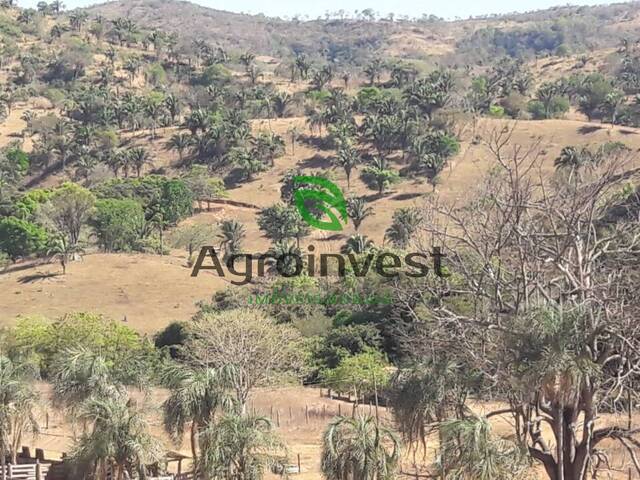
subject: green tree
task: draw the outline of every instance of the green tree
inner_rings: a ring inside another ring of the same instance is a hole
[[[126,394],[113,394],[101,398],[95,397],[86,402],[79,413],[82,419],[89,423],[91,431],[82,435],[75,443],[70,458],[76,478],[86,478],[90,476],[99,480],[110,478],[145,478],[148,473],[145,466],[162,460],[161,444],[149,433],[149,424],[142,411],[136,409],[135,405]],[[110,470],[112,477],[107,477]]]
[[[45,251],[48,240],[48,234],[43,228],[36,224],[13,217],[6,217],[0,220],[0,250],[6,253],[13,260],[26,256],[43,253]]]
[[[242,243],[246,236],[246,230],[243,224],[233,219],[222,221],[219,226],[220,233],[218,233],[218,237],[221,241],[221,248],[224,249],[225,254],[225,258],[229,258],[232,255],[240,253],[242,248]]]
[[[179,159],[181,164],[183,163],[184,152],[190,147],[191,143],[191,138],[188,134],[184,133],[176,133],[167,141],[166,146],[166,150],[174,150],[178,152]]]
[[[326,370],[321,374],[323,385],[340,393],[354,394],[355,399],[354,409],[361,399],[367,396],[376,394],[387,385],[390,379],[389,365],[382,353],[377,350],[368,347],[361,353],[343,358],[339,365],[332,369]]]
[[[39,214],[44,224],[50,224],[61,234],[67,238],[70,247],[75,247],[78,243],[82,229],[92,214],[95,202],[95,196],[88,190],[74,183],[65,183],[53,191],[48,202],[41,207]]]
[[[190,445],[195,471],[200,471],[199,440],[203,431],[210,427],[215,421],[215,415],[221,411],[231,408],[231,401],[225,393],[225,381],[220,370],[213,368],[196,368],[178,363],[171,363],[162,371],[162,383],[170,392],[162,407],[163,411],[163,421],[165,430],[176,444],[180,445],[184,438],[185,431],[189,428],[190,432]]]
[[[39,317],[23,317],[11,331],[11,340],[8,347],[10,353],[24,358],[32,358],[39,366],[44,377],[50,377],[54,363],[66,368],[72,365],[71,356],[63,355],[60,361],[58,357],[69,349],[75,351],[81,348],[87,352],[82,358],[92,358],[96,352],[110,367],[110,377],[122,378],[121,383],[136,383],[129,379],[136,378],[139,365],[148,365],[154,361],[152,346],[137,333],[122,323],[111,320],[100,315],[85,313],[76,313],[66,315],[54,321]],[[92,362],[79,362],[88,364]]]
[[[366,201],[362,196],[357,198],[350,198],[347,202],[347,213],[354,225],[356,232],[358,231],[363,221],[368,217],[373,214],[373,207],[368,206]]]
[[[395,433],[378,423],[373,417],[358,416],[353,418],[343,417],[337,417],[328,426],[324,433],[323,438],[321,466],[322,473],[327,480],[341,480],[347,478],[355,480],[382,479],[389,479],[394,478],[399,467],[400,451],[400,442]]]
[[[128,150],[126,154],[130,160],[132,165],[136,171],[136,175],[139,179],[143,167],[148,164],[152,164],[152,160],[147,150],[143,147],[135,147],[129,150]]]
[[[513,480],[530,478],[529,465],[526,452],[518,445],[511,441],[503,439],[493,434],[490,423],[484,418],[471,417],[466,419],[445,421],[440,427],[441,433],[440,455],[438,461],[438,465],[443,476],[454,478],[471,478],[479,480]]]
[[[186,249],[188,254],[187,264],[192,267],[194,253],[203,246],[212,244],[216,232],[212,226],[205,224],[195,224],[179,227],[172,235],[172,243],[175,248],[181,247]]]
[[[227,480],[262,480],[266,472],[283,470],[287,456],[286,446],[276,433],[273,425],[270,420],[264,417],[226,414],[218,422],[203,432],[202,437],[203,450],[202,469],[203,473],[209,477]]]
[[[258,215],[258,224],[260,228],[268,238],[275,242],[279,242],[291,239],[296,239],[299,243],[302,238],[308,236],[310,232],[309,226],[304,221],[295,207],[281,204],[277,204],[260,211]]]
[[[353,170],[360,162],[360,157],[358,151],[354,147],[347,145],[341,147],[338,151],[338,155],[334,160],[334,164],[340,167],[344,170],[347,180],[348,188],[350,188],[350,184],[351,174]]]
[[[370,164],[364,168],[361,174],[361,179],[372,189],[376,190],[380,196],[393,184],[399,182],[399,177],[398,173],[388,167],[387,161],[382,157],[374,157]]]
[[[145,222],[145,215],[141,203],[132,199],[105,199],[96,201],[96,208],[92,223],[100,245],[105,251],[127,251],[135,248],[141,236]]]
[[[167,225],[175,225],[179,220],[183,219],[192,214],[193,210],[193,192],[189,189],[184,180],[178,179],[164,179],[162,184],[159,201],[159,206],[162,211],[164,220]]]
[[[4,468],[4,454],[8,451],[11,457],[11,463],[17,464],[17,455],[22,446],[23,436],[29,432],[36,434],[39,429],[35,412],[39,397],[31,382],[35,377],[32,365],[16,362],[4,356],[0,356],[0,452],[2,452],[2,464],[0,468]]]
[[[374,242],[367,237],[359,234],[350,237],[342,247],[341,249],[341,253],[347,254],[351,253],[356,254],[363,254],[373,250],[375,246]]]
[[[422,221],[422,216],[417,208],[401,208],[394,212],[391,225],[385,233],[385,240],[389,240],[395,248],[406,249],[409,244],[415,235]]]

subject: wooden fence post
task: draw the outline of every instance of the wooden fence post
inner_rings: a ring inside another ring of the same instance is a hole
[[[342,416],[341,408],[341,404],[339,402],[338,407],[338,416]]]
[[[308,405],[305,405],[305,421],[307,425],[309,422],[309,414]]]
[[[300,475],[301,471],[301,462],[300,455],[298,452],[297,456],[297,460],[298,472]]]
[[[280,415],[279,408],[276,412],[276,423],[277,427],[280,427]]]
[[[41,467],[39,459],[36,459],[35,472],[35,476],[36,480],[43,480],[41,474]]]

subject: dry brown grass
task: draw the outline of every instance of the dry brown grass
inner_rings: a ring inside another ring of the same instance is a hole
[[[185,265],[186,253],[175,250],[170,256],[107,254],[88,254],[83,261],[71,264],[66,276],[47,276],[60,270],[57,265],[20,265],[21,269],[0,276],[0,322],[5,323],[21,314],[41,314],[51,317],[78,310],[98,311],[117,319],[127,318],[129,325],[145,333],[160,329],[172,320],[185,320],[195,312],[194,303],[199,300],[209,300],[214,291],[228,285],[227,280],[205,273],[194,279]],[[565,145],[598,144],[607,141],[621,141],[637,152],[640,148],[640,130],[626,127],[615,127],[572,120],[549,120],[545,121],[522,121],[516,124],[512,140],[516,144],[527,145],[539,139],[544,155],[544,172],[552,173],[553,161]],[[405,179],[384,196],[380,198],[360,181],[356,171],[349,191],[343,172],[336,169],[333,174],[338,184],[350,195],[367,196],[375,213],[363,223],[361,231],[380,245],[395,209],[420,205],[424,196],[432,193],[432,187],[420,178]],[[265,207],[280,200],[281,178],[287,170],[299,166],[308,171],[328,171],[332,152],[320,152],[299,141],[292,155],[291,144],[287,142],[287,154],[278,159],[274,168],[252,181],[229,191],[230,199]],[[465,136],[461,151],[442,174],[437,191],[449,201],[465,202],[491,166],[491,156],[485,146],[472,142],[473,135],[470,129]],[[257,210],[220,205],[215,211],[197,214],[186,222],[214,224],[225,218],[235,218],[246,225],[247,237],[244,248],[248,251],[265,251],[268,247],[268,240],[260,234],[256,221]],[[156,141],[150,143],[147,132],[131,139],[134,144],[146,145],[155,159],[155,168],[161,166],[175,174],[176,154],[164,150],[164,142],[174,131],[167,128]],[[322,252],[336,251],[354,231],[350,224],[341,234],[331,236],[316,230],[304,243],[312,243]],[[304,118],[287,118],[275,120],[254,122],[254,130],[268,129],[287,137],[287,131],[293,124],[305,130]],[[482,136],[513,123],[486,119],[477,123],[476,134]],[[63,180],[62,175],[46,179],[47,186]],[[14,128],[22,128],[20,122],[12,115]],[[395,158],[395,168],[403,167],[401,159]],[[25,282],[30,277],[44,279]]]

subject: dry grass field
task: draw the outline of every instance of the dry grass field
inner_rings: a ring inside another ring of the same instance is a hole
[[[162,328],[172,321],[188,319],[196,310],[195,302],[210,299],[215,291],[228,285],[228,281],[206,272],[193,279],[186,263],[186,253],[182,250],[174,250],[167,256],[140,254],[104,254],[89,251],[80,262],[74,262],[69,266],[67,275],[61,276],[59,265],[34,262],[18,263],[0,276],[0,323],[11,322],[18,315],[40,314],[50,318],[72,311],[97,311],[118,320],[125,319],[130,326],[142,332],[151,333]],[[596,145],[608,141],[621,141],[634,151],[640,151],[640,130],[628,127],[615,127],[575,120],[520,121],[516,123],[486,119],[478,121],[475,134],[486,138],[492,131],[514,127],[513,143],[523,145],[539,141],[544,175],[553,172],[553,161],[565,145]],[[433,194],[433,187],[420,179],[405,178],[383,197],[368,189],[354,173],[350,190],[341,170],[333,170],[336,182],[350,195],[367,196],[375,214],[364,222],[360,232],[381,244],[394,211],[398,208],[421,205],[425,196]],[[276,160],[275,168],[238,187],[229,190],[229,199],[251,204],[261,208],[280,201],[280,181],[287,170],[298,166],[310,172],[331,169],[330,152],[318,151],[302,142],[297,142],[294,155],[289,142],[286,155]],[[468,199],[492,164],[491,155],[484,144],[474,144],[470,128],[463,138],[461,151],[442,175],[435,191],[445,200],[462,204]],[[269,242],[258,229],[255,217],[258,210],[227,205],[215,205],[212,211],[198,214],[184,222],[214,224],[224,219],[233,218],[245,224],[247,229],[246,250],[259,252],[267,249]],[[171,170],[177,161],[176,154],[165,150],[164,143],[173,130],[166,130],[151,144],[146,135],[132,140],[150,147],[154,161],[153,169],[161,166]],[[305,243],[312,243],[322,252],[336,251],[353,232],[352,225],[332,236],[315,230]],[[305,129],[302,117],[254,122],[255,130],[270,129],[284,136],[292,125]],[[17,121],[4,123],[0,143],[22,125]],[[49,185],[62,181],[61,175],[45,179],[44,184]],[[395,168],[402,168],[403,160],[394,158]]]

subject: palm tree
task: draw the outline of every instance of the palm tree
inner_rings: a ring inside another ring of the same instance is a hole
[[[273,425],[268,418],[255,416],[243,416],[235,414],[227,414],[202,434],[203,455],[202,462],[202,470],[206,477],[228,480],[258,480],[262,479],[266,470],[282,471],[286,460],[286,447],[282,441],[275,432]]]
[[[186,118],[185,123],[185,127],[190,130],[191,134],[194,135],[199,131],[205,132],[209,126],[210,122],[210,116],[205,110],[201,109],[197,109],[192,111],[190,115]]]
[[[341,249],[341,253],[346,254],[352,253],[355,254],[363,254],[369,252],[375,248],[374,242],[367,237],[359,234],[350,237]]]
[[[218,411],[232,408],[232,400],[224,391],[226,377],[218,370],[210,368],[192,368],[179,364],[174,364],[167,367],[162,373],[163,384],[169,389],[170,394],[163,404],[164,427],[175,443],[180,443],[184,437],[185,430],[190,427],[190,439],[194,470],[199,471],[198,440],[201,432],[212,424]]]
[[[296,154],[295,153],[295,146],[297,141],[300,136],[300,130],[297,126],[293,125],[287,131],[287,132],[290,136],[292,148],[292,155]]]
[[[246,72],[250,80],[252,85],[255,85],[258,79],[259,78],[263,75],[261,70],[253,64],[252,64],[247,67]]]
[[[365,219],[373,213],[373,208],[368,206],[364,198],[352,198],[348,200],[347,207],[347,214],[349,218],[353,221],[355,230],[357,232],[360,226]]]
[[[117,178],[120,170],[123,170],[126,179],[128,176],[130,165],[130,160],[128,156],[125,151],[121,150],[119,151],[113,151],[108,154],[105,158],[107,164],[113,172],[115,177]]]
[[[303,53],[299,54],[296,54],[295,63],[294,61],[295,66],[300,73],[301,79],[306,80],[308,76],[308,73],[311,67],[311,65],[307,58],[307,56]]]
[[[79,155],[75,165],[76,165],[76,177],[78,178],[82,177],[87,182],[90,174],[97,165],[98,161],[95,155],[93,155],[89,152]]]
[[[345,145],[338,150],[338,155],[334,160],[334,164],[341,167],[344,171],[347,179],[348,189],[350,189],[350,180],[352,171],[360,162],[360,157],[358,152],[353,146],[349,145]]]
[[[131,58],[127,59],[123,67],[128,73],[130,85],[131,83],[132,85],[136,75],[139,71],[141,67],[141,60],[135,57]]]
[[[18,450],[22,446],[22,435],[29,432],[36,434],[39,428],[35,415],[35,409],[39,400],[39,396],[32,386],[30,381],[33,376],[33,369],[27,364],[17,363],[4,356],[0,356],[0,457],[2,461],[0,468],[4,468],[6,451],[10,452],[12,464],[16,464]]]
[[[81,409],[81,417],[92,425],[91,431],[82,435],[75,443],[71,458],[75,478],[95,478],[99,480],[110,478],[120,480],[127,478],[147,478],[145,466],[158,462],[162,456],[160,444],[149,432],[149,424],[143,413],[134,407],[135,403],[129,399],[125,392],[107,396],[91,398]]]
[[[529,468],[528,453],[513,442],[501,438],[493,434],[490,423],[485,418],[472,417],[443,422],[440,427],[441,437],[440,453],[438,464],[444,478],[472,478],[476,480],[507,480],[515,478],[522,478]]]
[[[53,389],[53,404],[60,406],[72,414],[73,419],[83,404],[93,396],[102,397],[111,395],[122,388],[120,381],[116,379],[113,366],[106,358],[83,347],[69,348],[59,353],[51,367],[50,378]]]
[[[164,104],[167,111],[171,120],[171,124],[174,126],[179,116],[181,107],[180,102],[177,96],[173,94],[168,94],[165,99]]]
[[[54,0],[50,3],[50,7],[53,12],[57,15],[58,15],[63,11],[65,7],[64,3],[59,0]]]
[[[82,31],[82,27],[86,22],[89,16],[87,12],[80,10],[69,13],[69,19],[71,28],[78,32]]]
[[[61,264],[63,275],[66,275],[66,267],[69,260],[75,253],[79,253],[81,251],[80,247],[70,245],[64,236],[60,236],[53,239],[50,243],[46,254],[52,258],[52,259],[57,257]]]
[[[186,133],[175,133],[169,140],[166,144],[165,148],[168,150],[174,150],[178,152],[179,159],[181,164],[183,163],[184,152],[191,144],[191,136]]]
[[[286,276],[290,276],[295,273],[299,265],[297,264],[295,259],[301,257],[301,251],[299,247],[296,243],[284,241],[279,241],[272,246],[267,253],[269,266],[269,271],[273,274],[276,270],[280,274]]]
[[[251,64],[254,62],[255,58],[255,54],[254,54],[250,52],[246,52],[240,55],[240,62],[244,65],[247,70]]]
[[[93,399],[109,398],[119,395],[126,394],[126,386],[131,385],[141,389],[148,383],[146,378],[148,365],[142,358],[134,356],[127,358],[126,362],[119,364],[101,354],[84,347],[65,348],[57,354],[49,372],[53,391],[52,396],[54,405],[61,407],[69,416],[73,423],[75,437],[75,423],[78,419],[83,420],[80,414],[85,406]],[[86,418],[83,422],[85,433],[87,428]]]
[[[244,174],[244,178],[248,181],[253,180],[255,174],[265,171],[266,167],[265,163],[257,155],[245,148],[235,148],[230,153],[228,157],[235,166]]]
[[[314,89],[319,90],[323,90],[326,85],[330,83],[333,78],[333,70],[330,65],[325,65],[319,70],[314,73],[311,82]]]
[[[26,9],[22,9],[19,14],[17,20],[21,23],[28,24],[32,22],[35,16],[36,12],[34,9],[28,8]]]
[[[156,140],[156,132],[158,121],[162,114],[165,110],[165,104],[161,101],[154,97],[149,97],[145,103],[144,108],[145,113],[146,113],[151,121],[151,128],[152,140]]]
[[[139,178],[141,175],[142,168],[147,164],[151,164],[151,158],[147,150],[143,147],[135,147],[128,151],[127,155],[133,167],[136,171],[136,176]]]
[[[225,220],[220,223],[220,232],[217,237],[221,239],[221,248],[223,248],[225,252],[225,258],[228,258],[232,255],[239,253],[241,250],[241,245],[246,235],[246,230],[243,224],[233,219],[229,220]]]
[[[62,26],[58,25],[54,25],[51,29],[50,34],[51,38],[54,39],[60,39],[62,36],[64,32],[64,28]]]
[[[57,154],[61,162],[61,168],[64,170],[66,167],[66,163],[74,146],[74,141],[63,135],[58,137],[54,140],[53,147],[54,152]]]
[[[381,196],[390,185],[398,181],[399,177],[397,173],[393,170],[388,168],[386,160],[382,157],[374,157],[369,166],[366,167],[363,171],[361,177],[372,189],[375,188],[380,196]]]
[[[318,131],[318,135],[322,136],[322,129],[325,122],[325,119],[321,110],[315,108],[311,108],[307,113],[307,118],[306,122],[312,134],[315,129],[319,130]]]
[[[403,249],[406,248],[415,234],[422,221],[422,217],[418,209],[414,208],[402,208],[395,211],[394,214],[392,223],[385,233],[385,240],[389,240],[397,248]]]
[[[285,92],[278,92],[272,96],[271,101],[271,107],[277,118],[281,118],[285,116],[288,106],[292,101],[293,99],[289,93]]]
[[[354,418],[348,417],[338,417],[330,423],[324,433],[323,438],[321,469],[324,476],[327,480],[339,480],[348,479],[355,480],[388,479],[394,478],[400,456],[400,442],[395,433],[380,424],[372,416],[358,416]]]
[[[371,62],[364,68],[364,72],[369,81],[369,85],[373,86],[375,82],[380,80],[381,74],[384,68],[384,64],[381,59],[376,58]]]

